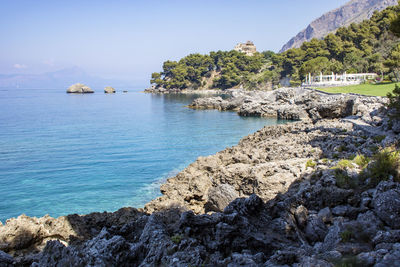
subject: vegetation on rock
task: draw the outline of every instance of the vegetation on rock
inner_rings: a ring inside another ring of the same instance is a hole
[[[278,54],[268,51],[251,56],[235,51],[224,51],[212,52],[206,55],[192,54],[178,61],[166,61],[163,66],[163,71],[159,73],[153,73],[151,83],[160,88],[177,89],[219,88],[221,89],[243,87],[251,89],[266,88],[274,88],[279,86],[282,78],[289,78],[292,86],[300,85],[308,73],[317,74],[321,72],[328,74],[346,72],[352,73],[357,72],[370,72],[379,73],[389,79],[400,81],[400,46],[399,19],[400,5],[396,5],[379,12],[375,12],[371,18],[359,24],[354,23],[347,27],[339,28],[336,33],[327,35],[323,40],[313,39],[302,44],[301,48],[294,48]]]

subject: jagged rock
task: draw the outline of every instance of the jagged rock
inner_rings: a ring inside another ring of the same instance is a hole
[[[388,231],[378,231],[372,241],[374,244],[385,243],[395,243],[400,242],[400,230],[392,230]]]
[[[222,99],[221,97],[197,98],[188,106],[195,109],[208,109],[229,110],[238,111],[239,115],[250,116],[275,117],[279,119],[300,120],[306,120],[310,118],[314,120],[330,118],[330,119],[346,117],[360,113],[367,115],[372,105],[382,106],[387,101],[379,97],[372,97],[349,95],[332,95],[309,89],[299,88],[283,88],[272,91],[263,91],[251,92],[240,90],[231,90],[226,92],[231,96],[227,99]]]
[[[399,134],[400,132],[400,120],[393,120],[392,125],[392,127],[391,128],[394,133]]]
[[[18,255],[18,251],[27,249],[36,251],[44,248],[48,240],[56,240],[67,243],[89,238],[99,233],[102,227],[114,225],[122,225],[133,218],[136,218],[139,214],[137,210],[132,208],[124,208],[112,213],[94,213],[82,216],[74,215],[62,216],[58,218],[53,218],[47,215],[41,218],[31,217],[22,215],[17,218],[13,218],[6,221],[6,224],[0,226],[0,250]]]
[[[376,213],[378,217],[393,229],[400,229],[400,185],[396,183],[388,182],[381,182],[378,186],[373,198],[372,202]]]
[[[215,186],[210,188],[208,192],[208,201],[205,205],[205,211],[211,211],[222,212],[227,205],[235,199],[239,197],[238,193],[237,192],[231,185],[225,184],[220,184],[222,185]]]
[[[6,253],[0,250],[0,266],[6,267],[10,267],[15,265],[13,263],[14,261],[13,257]]]
[[[304,228],[306,225],[308,216],[308,212],[307,208],[306,208],[302,205],[300,205],[300,206],[296,208],[294,215],[298,225],[302,228]]]
[[[332,213],[329,207],[325,207],[327,208],[321,209],[318,213],[318,217],[325,223],[330,223],[332,220]]]
[[[321,218],[316,215],[311,215],[308,217],[307,224],[305,230],[305,234],[308,240],[312,242],[322,241],[325,237],[328,231],[327,227],[326,227]]]
[[[94,93],[94,91],[89,87],[85,85],[80,83],[75,83],[77,84],[72,85],[67,89],[67,93]]]
[[[113,87],[107,86],[106,88],[105,86],[104,93],[115,93],[116,91]]]

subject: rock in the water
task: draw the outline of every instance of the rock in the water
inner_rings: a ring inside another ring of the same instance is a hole
[[[77,84],[72,85],[67,89],[67,93],[82,93],[80,94],[87,93],[94,93],[94,91],[89,87],[85,85],[80,83],[75,83]]]
[[[107,86],[106,88],[105,86],[104,93],[115,93],[116,91],[113,87]]]

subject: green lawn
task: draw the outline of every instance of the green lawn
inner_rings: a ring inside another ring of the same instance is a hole
[[[348,86],[338,87],[322,88],[318,88],[318,90],[331,93],[354,93],[366,95],[379,96],[386,96],[388,92],[392,92],[393,91],[395,87],[395,83],[383,83],[381,84],[365,84]],[[397,84],[400,86],[400,83]]]

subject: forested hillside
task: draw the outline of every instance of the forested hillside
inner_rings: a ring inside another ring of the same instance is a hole
[[[178,61],[165,61],[162,72],[152,74],[151,82],[156,88],[177,89],[199,89],[218,88],[222,89],[240,87],[252,89],[271,89],[279,86],[283,78],[290,78],[292,86],[298,86],[308,73],[316,74],[322,72],[327,74],[332,72],[339,73],[373,72],[381,74],[386,79],[400,80],[400,38],[391,31],[398,26],[398,19],[400,12],[400,4],[388,8],[380,12],[375,12],[371,18],[359,24],[352,24],[347,27],[339,28],[336,33],[327,35],[323,40],[313,39],[309,42],[305,42],[300,48],[294,48],[278,54],[268,51],[249,56],[236,51],[224,51],[212,52],[206,55],[192,54]]]

